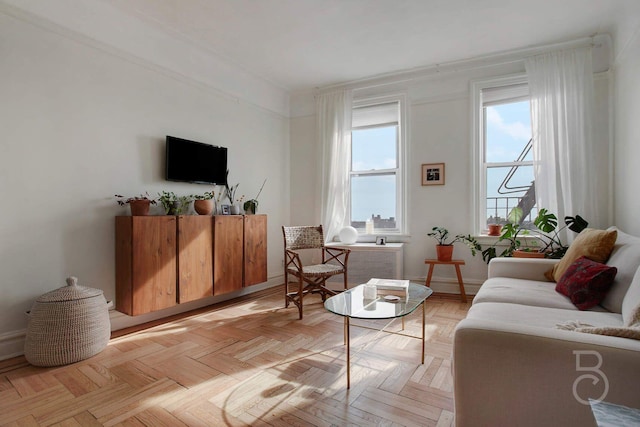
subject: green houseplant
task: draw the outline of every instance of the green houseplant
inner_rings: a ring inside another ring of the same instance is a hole
[[[163,191],[160,193],[158,193],[158,200],[164,208],[167,215],[180,215],[185,212],[188,206],[192,199],[192,196],[178,196],[173,192],[169,192]]]
[[[537,235],[544,245],[539,252],[544,252],[548,258],[562,258],[568,249],[568,245],[564,244],[560,238],[560,233],[567,228],[575,233],[579,233],[589,226],[588,222],[579,215],[564,217],[564,226],[558,229],[558,221],[556,216],[545,209],[540,209],[534,223],[541,232]]]
[[[255,214],[257,210],[258,204],[258,200],[257,200],[263,189],[267,179],[265,178],[261,187],[255,198],[245,201],[243,207],[245,211],[245,213],[250,214]]]
[[[495,243],[481,251],[483,259],[487,263],[496,256],[505,257],[513,256],[519,251],[540,253],[541,257],[554,258],[561,258],[569,247],[560,240],[560,233],[566,228],[578,233],[588,226],[588,222],[578,215],[574,216],[565,216],[564,221],[565,225],[558,229],[557,217],[544,208],[540,209],[533,223],[538,229],[534,231],[530,230],[522,225],[523,210],[515,206],[508,216],[508,223],[504,224],[501,235]],[[507,245],[499,255],[497,254],[496,245],[507,243]],[[527,246],[523,248],[524,236],[530,236]]]
[[[116,194],[117,202],[120,206],[129,205],[131,212],[132,216],[144,216],[149,214],[150,204],[156,204],[156,200],[152,199],[146,191],[145,193],[140,195],[131,197],[127,197],[120,195]]]
[[[435,226],[427,235],[434,238],[437,242],[436,249],[437,257],[439,261],[451,261],[454,245],[457,242],[462,242],[470,249],[473,256],[475,256],[477,251],[481,251],[482,249],[480,245],[475,238],[470,235],[459,234],[453,237],[449,237],[449,231],[443,227]]]
[[[215,204],[214,199],[215,196],[214,191],[210,191],[203,194],[197,195],[193,195],[189,196],[194,202],[194,210],[200,215],[210,215],[213,213]]]

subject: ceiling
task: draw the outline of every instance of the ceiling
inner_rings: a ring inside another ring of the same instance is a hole
[[[319,87],[513,50],[561,42],[614,31],[616,23],[631,13],[640,16],[640,0],[331,0],[103,0],[122,11],[177,37],[195,44],[216,56],[289,91]]]

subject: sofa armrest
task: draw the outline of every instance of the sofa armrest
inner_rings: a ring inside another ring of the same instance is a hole
[[[589,405],[584,403],[589,398],[637,408],[640,398],[640,341],[553,329],[475,319],[466,319],[458,324],[454,335],[453,362],[455,414],[456,427],[515,425],[519,426],[564,425],[596,426]]]
[[[545,272],[553,267],[560,260],[556,259],[540,259],[522,258],[502,257],[492,258],[489,264],[488,271],[488,278],[497,277],[506,277],[532,280],[547,281],[544,275]]]

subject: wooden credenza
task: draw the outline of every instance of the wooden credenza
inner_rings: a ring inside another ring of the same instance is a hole
[[[267,280],[267,215],[248,215],[186,216],[116,216],[116,310],[133,316],[167,308],[178,304],[235,291]]]

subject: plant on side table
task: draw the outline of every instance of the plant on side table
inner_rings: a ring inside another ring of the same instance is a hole
[[[440,261],[451,261],[455,242],[462,242],[470,249],[473,256],[475,256],[476,251],[481,251],[482,249],[480,245],[475,238],[470,235],[465,235],[459,234],[452,238],[449,237],[449,231],[443,227],[436,226],[432,228],[431,232],[427,233],[427,235],[434,238],[438,243],[436,246],[437,259]]]
[[[129,205],[132,216],[144,216],[149,214],[150,204],[156,204],[156,200],[150,198],[149,193],[145,193],[138,196],[128,197],[116,194],[117,202],[120,206]]]

